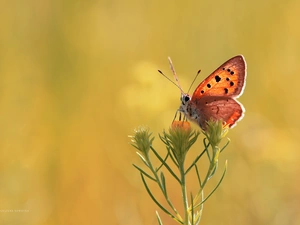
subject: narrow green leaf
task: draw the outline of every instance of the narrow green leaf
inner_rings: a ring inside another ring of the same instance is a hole
[[[195,165],[205,152],[206,150],[207,152],[207,148],[206,148],[200,153],[202,154],[199,154],[193,162],[186,171],[185,174],[185,176],[194,165]]]
[[[163,163],[161,163],[161,164],[156,170],[157,173],[161,168],[163,165]],[[164,160],[165,164],[168,157],[169,157],[169,153],[168,153],[165,158]]]
[[[189,143],[190,143],[189,147],[190,147],[197,141],[199,134],[196,134],[194,131],[190,136],[191,138],[194,134],[195,136],[191,139],[190,139]]]
[[[203,143],[205,147],[205,148],[209,147],[210,143],[207,144],[207,142],[206,144],[207,138],[205,138],[203,139]]]
[[[156,210],[156,214],[158,221],[159,225],[163,225],[163,224],[159,215],[157,211]]]
[[[183,224],[183,222],[178,219],[178,218],[173,215],[158,202],[153,195],[150,190],[145,179],[144,178],[143,174],[141,172],[141,177],[144,185],[148,193],[151,198],[161,210],[162,210],[168,215],[172,218],[179,223]]]
[[[227,142],[220,151],[220,154],[224,149],[225,151],[225,148],[229,145],[230,141],[230,140],[231,139],[227,138],[228,141]]]
[[[140,150],[135,144],[131,143],[130,143],[133,147],[140,151]]]
[[[214,177],[213,176],[217,170],[218,166],[218,162],[217,160],[215,164],[212,172],[208,178],[208,180],[212,178],[210,177]]]
[[[160,173],[162,174],[160,174],[162,186],[164,195],[168,196],[167,195],[166,184],[165,178],[163,172]]]
[[[196,217],[195,225],[198,225],[200,222],[201,219],[201,215],[198,211]]]
[[[209,147],[210,143],[206,144],[206,140],[208,139],[204,138],[203,141],[203,143],[206,149]],[[208,150],[206,151],[209,161],[211,162],[212,159],[211,159],[209,151]]]
[[[149,164],[148,163],[144,157],[143,155],[138,152],[135,153],[141,158],[141,159],[148,168],[149,168]]]
[[[181,181],[180,180],[168,165],[165,161],[164,163],[164,161],[155,150],[156,149],[153,149],[150,145],[150,148],[156,156],[160,161],[166,168],[170,173],[179,183],[180,185],[181,183]]]
[[[140,168],[134,164],[133,165],[133,166],[147,177],[152,180],[156,182],[157,182],[155,178],[154,178],[143,170],[143,169]]]
[[[221,183],[222,182],[227,170],[227,161],[226,159],[224,170],[222,175],[217,185],[216,186],[206,198],[200,203],[195,206],[195,208],[201,205],[215,192]]]
[[[179,166],[179,165],[176,159],[175,160],[175,156],[173,154],[173,150],[172,152],[168,146],[167,149],[169,153],[170,157],[175,165],[176,165],[177,169]]]
[[[194,207],[193,196],[191,192],[191,211],[192,223],[190,224],[194,225]]]
[[[202,188],[202,184],[200,176],[198,169],[198,167],[195,163],[195,167],[198,181],[200,188],[201,189]]]
[[[169,145],[169,144],[166,139],[159,134],[159,136],[161,140],[165,145]]]

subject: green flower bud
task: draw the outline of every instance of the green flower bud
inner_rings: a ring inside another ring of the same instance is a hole
[[[223,123],[223,121],[221,120],[213,121],[215,120],[210,120],[207,122],[207,126],[206,131],[203,132],[213,147],[218,146],[223,138],[225,137],[228,132],[229,129],[226,125],[224,128]]]
[[[150,146],[152,146],[152,143],[154,139],[155,138],[150,136],[152,136],[152,133],[149,133],[149,128],[147,127],[139,126],[138,128],[134,130],[134,135],[128,137],[132,138],[131,139],[131,145],[133,146],[145,155],[148,155],[149,149],[150,151]]]
[[[186,155],[191,146],[194,144],[198,137],[199,133],[199,132],[192,130],[190,126],[190,123],[185,121],[174,121],[172,124],[171,128],[169,129],[169,133],[163,132],[164,137],[161,137],[162,141],[167,144],[167,146],[171,151],[173,153],[174,157],[179,165],[183,165],[185,158]]]

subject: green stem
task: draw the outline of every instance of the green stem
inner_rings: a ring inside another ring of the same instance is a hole
[[[184,167],[183,163],[179,165],[179,167],[181,178],[181,187],[183,200],[184,208],[184,213],[185,211],[184,218],[184,225],[189,225],[189,220],[188,205],[188,201],[186,187],[186,180]]]
[[[202,204],[200,205],[199,216],[199,223],[200,221],[202,216],[204,204]],[[203,202],[204,197],[204,193],[202,188],[201,195],[201,202]]]
[[[205,178],[203,181],[199,191],[198,192],[195,197],[195,200],[193,201],[197,202],[199,197],[200,197],[200,195],[202,200],[204,196],[203,195],[203,190],[213,171],[216,165],[215,160],[215,158],[216,154],[215,156],[217,146],[212,146],[213,154],[211,162],[210,160],[210,165]]]

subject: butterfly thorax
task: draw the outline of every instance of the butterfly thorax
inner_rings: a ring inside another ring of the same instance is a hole
[[[184,113],[185,116],[190,120],[195,122],[199,124],[199,113],[196,106],[191,100],[191,96],[187,94],[182,94],[181,97],[181,104],[179,108],[179,111]]]

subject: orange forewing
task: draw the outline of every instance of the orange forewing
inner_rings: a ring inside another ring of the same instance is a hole
[[[230,59],[222,65],[209,76],[201,82],[194,92],[192,99],[199,99],[205,96],[218,96],[237,97],[242,93],[244,86],[246,74],[246,64],[243,56],[239,55]]]

